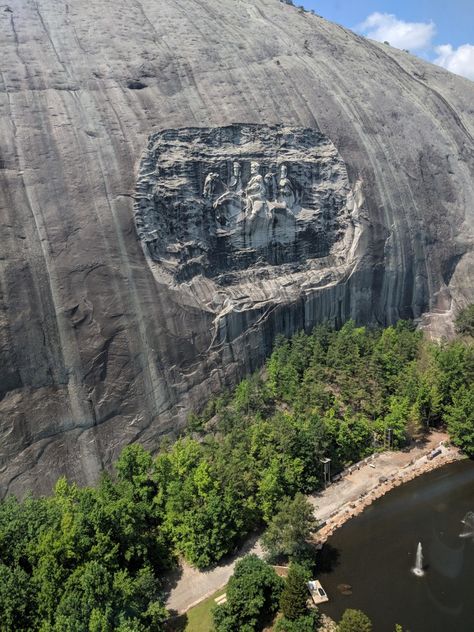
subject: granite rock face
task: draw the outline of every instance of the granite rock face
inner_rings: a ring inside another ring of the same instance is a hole
[[[49,490],[59,474],[90,484],[126,443],[137,440],[154,450],[163,435],[182,426],[190,409],[200,406],[212,393],[262,364],[277,333],[288,334],[322,320],[389,323],[400,317],[415,317],[435,335],[449,332],[454,310],[473,299],[474,84],[395,49],[363,39],[342,28],[276,0],[150,0],[114,1],[11,0],[0,9],[1,82],[0,95],[0,493]]]

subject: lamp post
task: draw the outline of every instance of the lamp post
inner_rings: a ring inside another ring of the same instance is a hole
[[[322,458],[321,462],[323,466],[323,476],[325,489],[327,485],[331,483],[331,473],[330,469],[331,459],[329,458]]]

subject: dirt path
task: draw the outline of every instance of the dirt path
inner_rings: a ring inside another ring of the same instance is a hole
[[[316,541],[323,542],[332,534],[334,530],[392,488],[430,470],[452,461],[462,458],[458,450],[444,444],[448,439],[447,435],[437,432],[432,432],[425,443],[416,446],[405,452],[385,452],[377,455],[369,462],[354,467],[353,472],[330,486],[325,490],[309,498],[315,507],[315,512],[320,521],[327,523],[317,533]],[[248,541],[231,561],[206,572],[199,571],[185,564],[179,577],[170,592],[167,604],[168,609],[181,614],[210,595],[226,584],[232,574],[236,562],[248,553],[254,553],[262,557],[263,553],[259,540],[255,537]],[[442,452],[431,461],[426,456],[439,446]],[[380,482],[381,477],[388,480]]]

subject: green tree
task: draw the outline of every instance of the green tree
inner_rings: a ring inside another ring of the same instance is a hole
[[[275,572],[273,568],[254,555],[248,555],[237,563],[233,575],[229,581],[226,592],[227,602],[220,606],[216,606],[213,611],[214,626],[217,632],[254,632],[262,629],[273,617],[277,611],[280,595],[283,588],[283,581]]]
[[[0,629],[3,632],[13,632],[16,630],[25,630],[34,629],[35,625],[35,591],[28,575],[23,569],[16,565],[11,568],[0,562]]]
[[[292,620],[283,617],[278,620],[274,628],[275,632],[313,632],[318,629],[319,617],[317,609],[313,609],[306,614],[296,619]]]
[[[399,448],[406,444],[408,436],[407,428],[409,424],[412,425],[414,420],[416,423],[416,411],[413,410],[408,397],[392,396],[389,401],[389,410],[382,422],[378,426],[380,430],[386,431],[390,428],[392,432],[393,448]]]
[[[354,609],[346,609],[337,627],[337,632],[372,632],[372,624],[369,618],[362,611]]]
[[[470,304],[470,305],[461,310],[457,316],[455,320],[455,327],[457,332],[464,335],[474,336],[474,304]]]
[[[167,477],[163,482],[166,488],[164,496],[164,527],[175,547],[190,563],[200,568],[204,568],[217,561],[234,548],[249,528],[252,521],[252,512],[247,510],[244,489],[251,490],[250,486],[242,485],[241,478],[245,472],[237,469],[230,471],[230,463],[235,466],[234,459],[229,458],[225,469],[220,452],[223,448],[212,441],[205,446],[190,439],[177,442],[169,452],[167,465],[161,457],[159,463],[160,472]]]
[[[302,556],[307,550],[307,541],[311,532],[315,530],[318,524],[314,514],[314,508],[303,494],[297,493],[293,499],[285,498],[277,504],[277,511],[271,520],[267,530],[262,538],[262,545],[270,558],[276,558],[283,555],[294,560]]]
[[[439,389],[443,404],[448,406],[451,402],[453,393],[455,393],[463,386],[474,382],[474,345],[456,339],[455,341],[434,347],[433,351],[438,367],[438,377]]]
[[[149,473],[151,469],[153,460],[150,454],[140,444],[133,444],[124,448],[115,464],[115,468],[119,479],[128,481],[134,483],[137,487],[150,482]]]
[[[413,325],[404,321],[399,321],[395,327],[388,327],[382,331],[375,346],[374,353],[374,358],[377,369],[381,371],[387,389],[393,389],[398,375],[403,369],[405,365],[416,357],[421,339],[423,333],[414,331]]]
[[[291,362],[291,342],[280,338],[277,342],[276,347],[267,364],[268,382],[270,393],[275,397],[281,398],[283,401],[292,402],[298,391],[300,377],[297,366]]]
[[[371,453],[371,446],[373,435],[370,425],[367,419],[362,416],[358,416],[353,418],[347,416],[338,423],[337,434],[337,443],[339,454],[339,458],[343,464],[356,462]]]
[[[302,566],[296,563],[291,563],[289,569],[287,578],[280,599],[280,608],[285,618],[290,620],[294,620],[307,614],[308,610],[307,603],[309,595],[308,590],[307,583],[310,579],[310,574],[308,570]]]
[[[470,457],[474,457],[474,384],[469,386],[463,386],[452,396],[452,404],[447,406],[445,416],[448,430],[452,442],[459,447]]]
[[[102,625],[111,627],[112,609],[107,603],[110,599],[112,576],[104,566],[94,560],[76,568],[66,581],[63,593],[55,612],[55,630],[69,632],[81,632],[89,627],[93,611],[95,610],[93,620],[97,626],[98,614],[102,614]]]

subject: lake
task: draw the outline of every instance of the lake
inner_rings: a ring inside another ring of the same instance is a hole
[[[393,490],[367,508],[361,515],[350,520],[331,537],[323,551],[322,570],[318,576],[330,599],[328,603],[321,606],[321,611],[338,620],[346,608],[356,608],[364,611],[372,620],[375,632],[394,632],[395,623],[402,624],[404,632],[474,632],[474,538],[459,538],[464,526],[461,521],[469,511],[474,511],[474,462],[466,460],[448,465],[424,475]],[[417,543],[422,542],[425,571],[424,577],[416,577],[411,571],[415,564]]]

